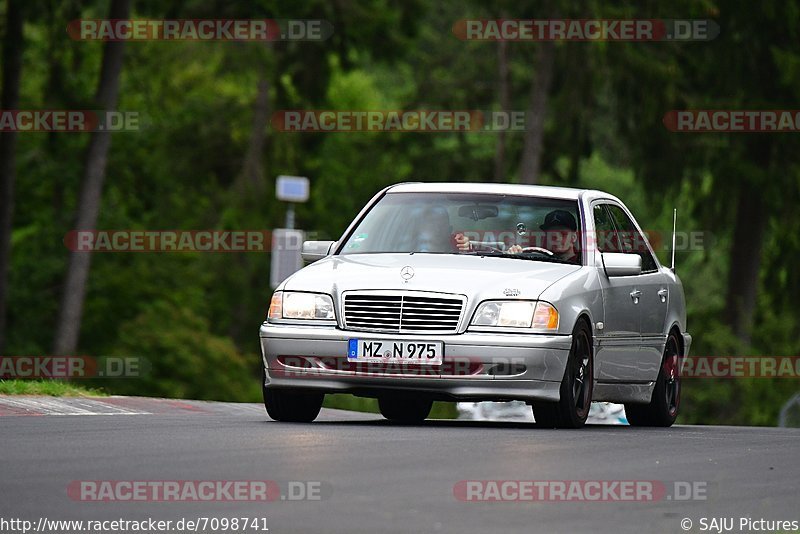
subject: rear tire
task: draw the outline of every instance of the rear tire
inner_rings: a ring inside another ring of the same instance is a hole
[[[655,384],[650,404],[625,404],[625,412],[630,426],[651,427],[670,427],[676,421],[680,404],[680,392],[681,388],[679,368],[680,352],[678,339],[675,333],[671,332],[667,340],[658,377]]]
[[[321,409],[324,398],[324,393],[300,392],[278,389],[269,389],[264,386],[264,381],[262,376],[262,390],[265,407],[270,418],[282,422],[312,422],[318,415]]]
[[[408,396],[387,396],[378,398],[378,402],[380,413],[387,419],[393,422],[404,424],[415,424],[423,422],[430,414],[433,403],[431,399],[420,398]]]
[[[564,375],[560,388],[560,400],[556,402],[537,402],[532,404],[532,409],[537,426],[547,428],[582,428],[586,422],[591,404],[593,385],[593,349],[590,330],[585,321],[579,320],[574,329],[572,335],[573,339]]]

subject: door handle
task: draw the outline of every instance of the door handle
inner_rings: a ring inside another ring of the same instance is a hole
[[[640,290],[635,290],[630,293],[630,295],[634,304],[638,304],[642,293]]]
[[[662,303],[667,301],[666,300],[668,295],[668,289],[664,288],[663,288],[659,290],[657,294],[658,294],[660,298]]]

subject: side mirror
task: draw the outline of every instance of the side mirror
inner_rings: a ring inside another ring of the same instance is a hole
[[[637,254],[609,253],[602,253],[601,255],[607,277],[633,276],[641,274],[642,258]]]
[[[305,262],[310,263],[317,261],[329,255],[337,242],[331,241],[305,241],[303,244],[301,254],[302,258]]]

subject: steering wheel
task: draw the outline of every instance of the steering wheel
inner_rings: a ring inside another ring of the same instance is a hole
[[[468,250],[457,250],[460,252],[485,252],[504,253],[503,250],[495,246],[491,245],[487,242],[471,241],[470,243],[469,241],[470,247]]]
[[[473,249],[473,250],[478,252],[482,251],[486,251],[498,253],[503,253],[505,252],[501,249],[487,244],[480,244],[479,246]]]
[[[543,253],[549,256],[553,256],[554,254],[553,252],[545,248],[532,246],[533,247],[526,247],[522,248],[522,253],[537,252]]]

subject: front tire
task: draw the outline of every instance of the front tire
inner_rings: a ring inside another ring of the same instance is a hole
[[[625,404],[625,412],[630,426],[651,427],[670,427],[676,421],[680,404],[680,392],[681,388],[679,368],[680,352],[678,339],[675,333],[671,332],[667,340],[660,370],[653,392],[650,404]]]
[[[316,419],[321,409],[324,398],[324,393],[300,392],[278,389],[269,389],[264,386],[264,379],[262,375],[262,390],[265,407],[269,417],[276,421],[285,422],[311,422]]]
[[[430,414],[433,403],[431,399],[420,398],[405,396],[387,396],[378,398],[379,412],[387,419],[393,422],[404,424],[417,424],[423,422]]]
[[[593,386],[593,349],[590,330],[585,321],[581,320],[575,326],[572,336],[573,340],[560,390],[560,400],[556,402],[537,402],[532,404],[532,409],[537,426],[548,428],[580,428],[584,426],[591,406]]]

